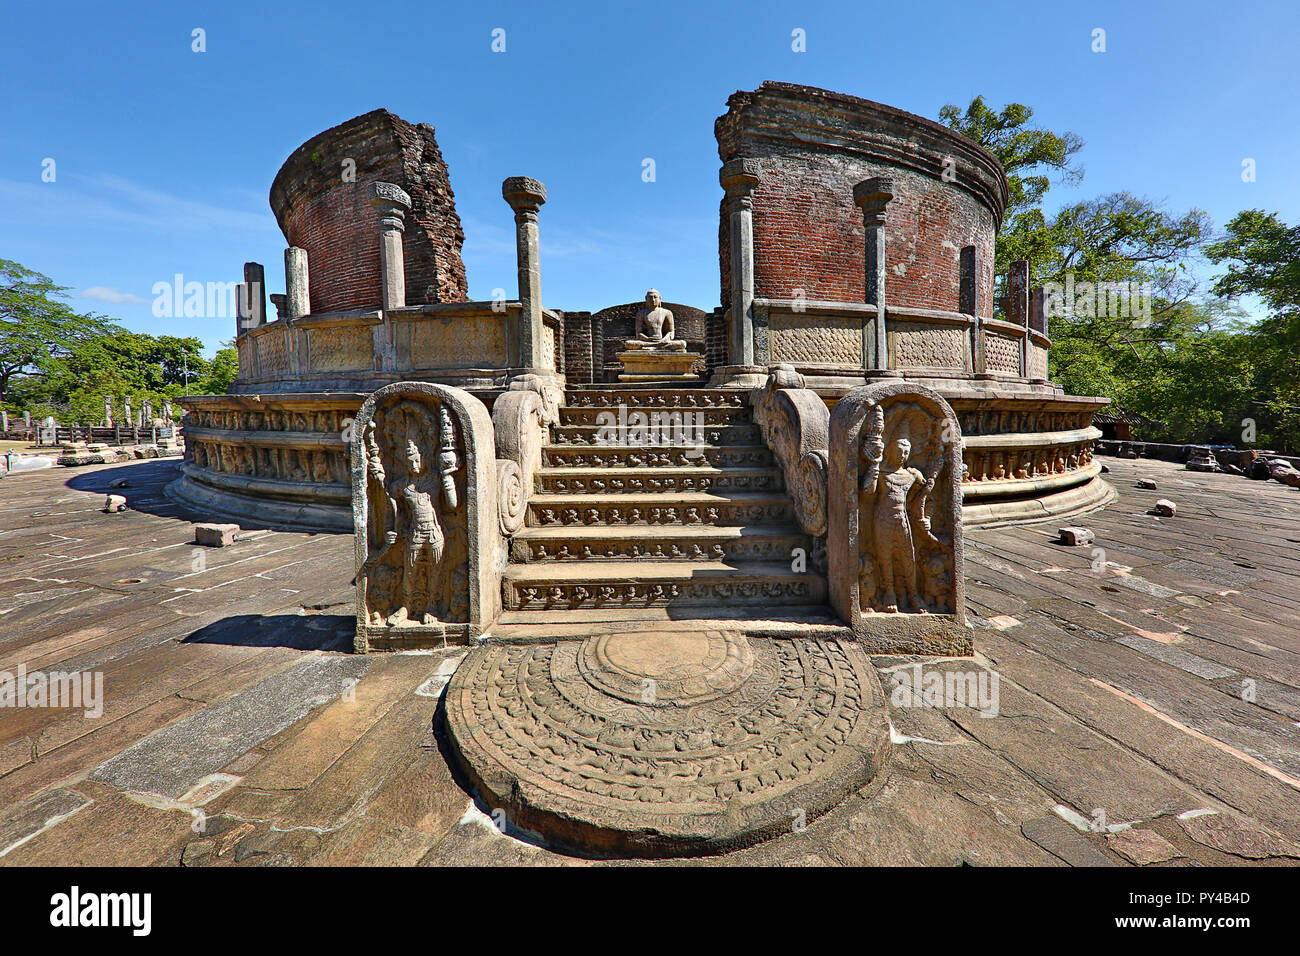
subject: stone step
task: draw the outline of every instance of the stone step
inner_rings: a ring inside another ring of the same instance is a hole
[[[510,641],[554,640],[567,637],[589,637],[597,627],[601,633],[652,630],[659,632],[707,629],[738,631],[752,637],[812,637],[843,640],[852,639],[852,633],[827,605],[780,605],[756,607],[749,604],[733,604],[726,606],[667,606],[568,608],[560,620],[552,610],[507,610],[501,614],[486,636],[492,639]]]
[[[753,467],[769,467],[774,465],[774,458],[770,450],[762,443],[698,449],[673,446],[635,447],[602,446],[548,445],[542,449],[543,465],[547,467],[658,467],[685,466],[708,468]]]
[[[646,420],[643,424],[659,423],[669,426],[680,417],[684,427],[692,427],[698,422],[704,426],[730,424],[752,424],[752,410],[747,406],[647,408],[624,406],[625,414],[620,414],[619,406],[609,407],[565,407],[560,409],[560,425],[593,426],[603,424],[617,424],[621,419],[630,430],[636,423],[635,415],[644,415]]]
[[[679,466],[655,467],[544,467],[537,472],[537,491],[544,493],[673,493],[685,491],[778,491],[784,488],[783,472],[777,467],[730,467],[726,468]]]
[[[629,428],[628,434],[618,436],[616,441],[605,441],[604,429],[594,425],[556,425],[551,427],[551,444],[559,446],[627,447],[674,447],[686,450],[697,447],[696,438],[704,445],[722,446],[762,444],[762,439],[758,426],[753,424],[735,425],[703,425],[697,431],[696,427],[676,429],[665,423],[657,437],[652,429],[647,431],[647,444],[636,441],[634,429]]]
[[[704,606],[713,607],[750,602],[756,610],[773,605],[817,604],[826,602],[826,579],[815,573],[792,573],[788,563],[764,562],[633,562],[619,560],[517,564],[508,566],[502,578],[504,608],[511,610],[549,610],[605,608],[636,610],[652,607]]]
[[[761,561],[794,563],[797,549],[802,549],[805,561],[811,553],[812,542],[798,527],[787,524],[774,524],[762,527],[653,525],[640,528],[632,537],[623,529],[595,525],[551,526],[525,528],[511,538],[511,561],[518,562],[617,560],[640,561],[690,560]]]
[[[601,387],[567,390],[566,395],[566,408],[616,408],[620,405],[645,410],[672,408],[736,408],[749,407],[748,391],[743,389],[725,389],[662,387],[643,387],[636,388],[607,388]]]
[[[686,527],[790,524],[794,521],[792,501],[783,493],[757,492],[683,492],[672,494],[534,494],[528,502],[526,524],[531,527],[597,525],[612,527],[642,528],[655,525]]]

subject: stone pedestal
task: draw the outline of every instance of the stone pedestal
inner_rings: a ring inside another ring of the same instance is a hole
[[[698,376],[691,371],[697,356],[687,351],[665,351],[646,349],[630,349],[617,354],[624,367],[624,372],[619,375],[619,381],[630,383],[689,383],[698,381]]]

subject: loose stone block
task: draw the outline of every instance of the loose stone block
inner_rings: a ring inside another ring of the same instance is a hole
[[[238,524],[224,523],[202,523],[194,525],[195,540],[197,544],[213,547],[223,547],[232,545],[241,529]]]
[[[1160,515],[1166,517],[1173,517],[1176,513],[1176,504],[1166,499],[1159,499],[1155,504],[1155,512]]]
[[[126,510],[126,498],[122,496],[109,494],[106,498],[104,510],[108,513],[118,513]]]
[[[356,649],[440,646],[449,639],[463,641],[480,633],[500,612],[501,543],[494,433],[486,407],[466,391],[433,383],[401,382],[377,390],[362,406],[353,428],[360,439],[352,443],[352,499],[356,564],[357,612]]]
[[[1217,472],[1221,470],[1212,450],[1208,447],[1193,447],[1189,459],[1185,466],[1187,470],[1206,472]]]
[[[1152,479],[1142,478],[1137,481],[1136,486],[1139,488],[1149,490],[1153,490],[1157,489],[1157,483]]]
[[[1059,529],[1058,533],[1062,543],[1071,546],[1085,545],[1093,542],[1095,537],[1094,531],[1083,527],[1071,526]]]
[[[965,625],[961,514],[961,429],[953,410],[937,392],[923,386],[898,382],[868,385],[852,390],[837,403],[831,415],[829,446],[828,582],[833,606],[872,653],[970,654],[972,641]]]

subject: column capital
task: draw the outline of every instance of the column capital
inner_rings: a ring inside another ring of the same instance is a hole
[[[894,196],[894,183],[890,177],[871,177],[856,184],[853,188],[854,204],[862,208],[865,221],[869,224],[883,224],[886,207]]]
[[[729,198],[746,198],[759,182],[762,174],[761,164],[755,159],[738,158],[726,162],[719,171],[719,181]]]
[[[371,182],[367,189],[367,201],[372,205],[376,206],[379,212],[381,225],[385,228],[394,228],[404,232],[404,215],[412,208],[412,200],[407,192],[395,184],[384,182]]]
[[[536,215],[540,208],[547,200],[547,191],[545,185],[540,181],[531,177],[518,176],[506,178],[502,184],[502,196],[517,214],[531,214]]]

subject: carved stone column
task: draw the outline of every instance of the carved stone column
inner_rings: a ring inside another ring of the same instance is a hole
[[[853,190],[854,203],[862,209],[865,231],[865,302],[876,306],[874,329],[863,326],[862,339],[864,370],[868,378],[895,377],[897,373],[890,373],[886,319],[886,240],[885,229],[887,205],[894,195],[893,180],[887,177],[872,177],[856,184]]]
[[[285,300],[286,318],[290,321],[310,313],[308,258],[306,250],[298,247],[289,247],[285,252],[284,258],[285,264],[286,292]]]
[[[766,369],[756,364],[752,305],[755,295],[755,259],[752,216],[753,204],[751,195],[761,176],[761,166],[757,160],[741,158],[728,161],[720,171],[719,178],[726,195],[726,209],[729,221],[730,251],[730,326],[728,340],[728,365],[719,370],[719,377],[727,384],[751,387],[761,385],[766,379]]]
[[[962,248],[960,253],[959,276],[959,312],[972,316],[970,343],[971,353],[972,373],[977,374],[986,373],[986,365],[983,336],[983,324],[979,294],[976,246],[970,245]]]
[[[104,425],[111,428],[113,425],[113,420],[112,397],[108,395],[104,395]]]
[[[397,185],[383,182],[375,182],[368,185],[368,202],[377,208],[379,216],[382,308],[386,311],[406,306],[405,279],[405,268],[403,250],[404,217],[413,205],[410,196]]]
[[[519,365],[530,371],[543,371],[548,364],[542,354],[544,339],[543,327],[538,212],[547,199],[546,185],[536,179],[521,176],[507,178],[502,184],[502,196],[515,212],[518,283],[518,295],[523,307],[518,329],[518,343]]]
[[[1028,377],[1030,362],[1029,313],[1030,309],[1029,266],[1028,260],[1016,260],[1011,263],[1008,278],[1008,320],[1024,330],[1022,341],[1020,361],[1020,377]]]
[[[246,262],[243,268],[244,282],[238,286],[236,301],[237,325],[237,336],[266,324],[266,298],[264,266],[255,262]]]

